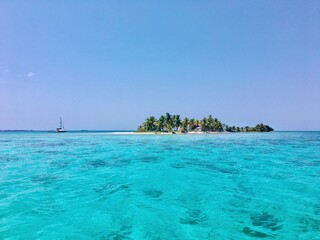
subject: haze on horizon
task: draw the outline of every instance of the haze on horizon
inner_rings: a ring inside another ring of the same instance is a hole
[[[67,129],[135,129],[150,115],[158,116],[167,112],[189,117],[200,118],[211,114],[226,124],[244,126],[263,122],[278,130],[320,130],[320,1],[313,0],[269,1],[115,1],[22,1],[2,0],[0,4],[0,129],[25,129],[52,130],[58,127],[60,115]]]

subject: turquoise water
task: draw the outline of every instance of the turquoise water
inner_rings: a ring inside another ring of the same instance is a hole
[[[288,132],[198,135],[168,135],[164,136],[146,135],[116,135],[86,132],[58,134],[54,133],[0,133],[0,239],[162,239],[298,239],[320,239],[320,132]]]

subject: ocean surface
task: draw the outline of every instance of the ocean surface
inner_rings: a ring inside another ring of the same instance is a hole
[[[320,239],[320,132],[287,132],[196,135],[117,135],[100,132],[49,133],[43,132],[0,132],[0,239],[96,239],[100,240],[141,239],[179,239],[183,240],[194,239],[234,240],[245,239],[272,239],[307,240]]]

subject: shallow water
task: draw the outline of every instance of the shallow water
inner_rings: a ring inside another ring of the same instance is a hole
[[[198,135],[114,135],[99,133],[26,133],[0,133],[0,239],[181,239],[320,239],[320,132],[288,132]]]

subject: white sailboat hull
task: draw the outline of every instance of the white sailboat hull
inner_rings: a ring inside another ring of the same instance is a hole
[[[66,130],[62,129],[56,129],[56,132],[66,132]]]

